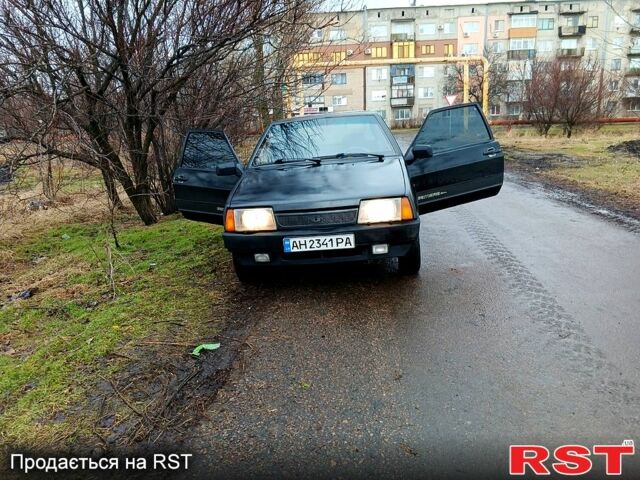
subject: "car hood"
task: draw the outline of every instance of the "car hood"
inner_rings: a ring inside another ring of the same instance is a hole
[[[338,208],[358,205],[361,199],[379,197],[401,196],[406,194],[404,167],[402,157],[393,157],[379,161],[375,160],[371,161],[366,160],[343,162],[328,161],[320,165],[307,164],[287,165],[280,167],[250,168],[245,171],[237,186],[230,202],[232,208],[255,206],[270,206],[276,211]]]

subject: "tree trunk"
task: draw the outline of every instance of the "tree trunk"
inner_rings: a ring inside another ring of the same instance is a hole
[[[127,192],[130,200],[139,216],[145,225],[151,225],[157,222],[157,217],[155,213],[149,192],[138,192],[131,194]]]
[[[103,167],[101,170],[102,175],[108,197],[110,206],[115,210],[123,208],[123,204],[119,196],[115,182],[112,174],[108,167]]]

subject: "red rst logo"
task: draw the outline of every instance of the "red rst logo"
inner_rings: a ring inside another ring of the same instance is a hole
[[[590,455],[602,455],[605,459],[605,467],[606,475],[622,475],[622,456],[635,454],[635,448],[633,440],[626,440],[620,445],[595,445],[592,450],[582,445],[564,445],[555,449],[553,453],[553,461],[550,466],[557,474],[569,476],[583,475],[591,471],[593,465]],[[547,476],[552,473],[545,464],[550,458],[550,452],[546,447],[538,445],[511,445],[509,453],[509,475],[525,475],[528,467],[534,475]]]

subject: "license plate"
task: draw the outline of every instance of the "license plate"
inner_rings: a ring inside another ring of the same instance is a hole
[[[286,238],[283,240],[284,248],[284,252],[288,253],[310,251],[333,250],[355,248],[355,243],[354,234],[346,234],[342,235],[319,236],[307,237],[298,237]]]

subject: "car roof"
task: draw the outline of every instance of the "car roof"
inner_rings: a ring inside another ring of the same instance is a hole
[[[367,111],[351,111],[347,112],[338,112],[319,114],[313,114],[305,115],[289,118],[273,121],[272,124],[280,124],[285,123],[298,122],[308,120],[318,119],[335,118],[345,117],[362,116],[370,116],[379,117],[378,113]]]

